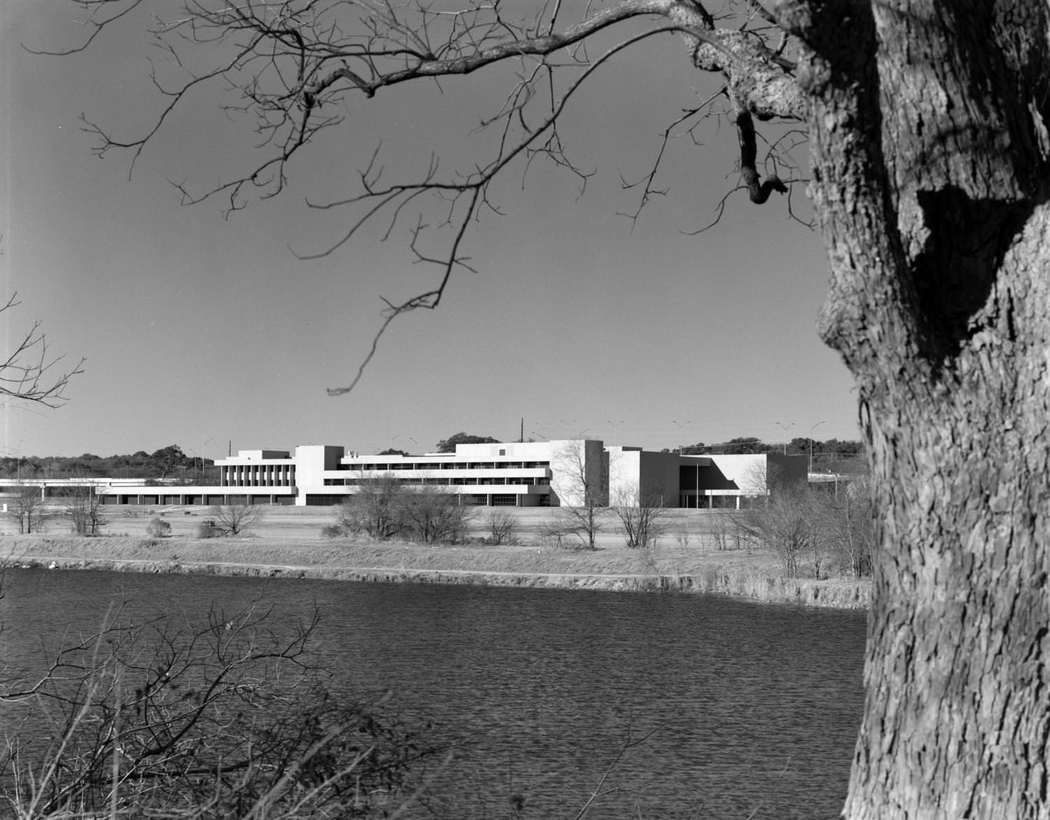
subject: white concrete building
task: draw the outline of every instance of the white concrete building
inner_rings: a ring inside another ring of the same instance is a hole
[[[107,503],[156,504],[269,504],[326,505],[339,503],[364,484],[389,475],[409,487],[430,487],[458,496],[464,504],[496,506],[583,506],[590,497],[597,505],[632,503],[640,497],[660,505],[695,508],[738,507],[752,499],[765,496],[779,482],[806,481],[806,457],[774,454],[685,456],[626,446],[606,446],[598,439],[456,445],[456,452],[415,455],[359,455],[333,445],[301,445],[293,450],[240,450],[237,455],[215,460],[220,472],[219,486],[158,486],[98,485],[97,491]]]

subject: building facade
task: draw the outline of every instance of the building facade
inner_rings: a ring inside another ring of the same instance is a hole
[[[775,454],[735,455],[681,455],[627,446],[607,446],[597,439],[457,445],[455,452],[414,455],[360,455],[332,445],[300,445],[293,450],[242,450],[236,455],[214,461],[220,472],[219,486],[133,486],[95,481],[96,492],[109,504],[292,504],[304,506],[339,504],[362,486],[390,475],[406,486],[432,489],[457,496],[463,504],[524,507],[634,504],[641,500],[654,505],[693,508],[738,508],[766,495],[781,483],[806,482],[806,457]]]

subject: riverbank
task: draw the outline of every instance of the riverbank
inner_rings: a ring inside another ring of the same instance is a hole
[[[794,579],[782,577],[775,557],[757,550],[708,550],[685,543],[664,543],[647,552],[609,545],[592,552],[538,545],[487,545],[428,546],[400,543],[364,543],[351,540],[297,536],[293,538],[265,534],[232,538],[196,539],[183,534],[162,539],[125,535],[88,537],[42,534],[0,536],[0,567],[39,567],[134,572],[286,577],[394,583],[469,584],[496,586],[624,591],[666,591],[720,594],[749,600],[823,607],[858,609],[869,605],[870,583],[848,579]]]

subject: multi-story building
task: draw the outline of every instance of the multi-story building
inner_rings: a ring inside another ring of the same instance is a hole
[[[621,504],[641,498],[656,504],[691,508],[736,507],[767,494],[781,482],[806,481],[806,457],[774,454],[692,456],[625,446],[606,446],[596,439],[457,445],[455,452],[417,455],[360,455],[332,445],[303,445],[293,450],[246,450],[215,462],[220,472],[219,486],[96,486],[107,503],[176,504],[295,504],[300,506],[337,504],[369,482],[391,475],[405,486],[437,489],[458,496],[464,504],[496,506],[571,506]]]

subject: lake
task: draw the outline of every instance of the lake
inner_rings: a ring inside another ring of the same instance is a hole
[[[448,817],[511,817],[513,794],[524,800],[524,817],[574,817],[605,776],[601,794],[590,807],[589,818],[833,818],[842,807],[863,700],[862,683],[865,613],[740,602],[713,596],[412,585],[377,585],[324,581],[9,569],[0,603],[0,654],[7,669],[39,667],[46,647],[98,626],[110,605],[124,601],[141,617],[164,613],[183,622],[197,622],[216,603],[228,611],[262,601],[273,608],[275,624],[289,624],[316,608],[322,617],[314,646],[318,659],[333,673],[332,686],[348,699],[375,700],[389,693],[381,709],[423,729],[432,741],[455,745],[453,760],[429,789]]]

